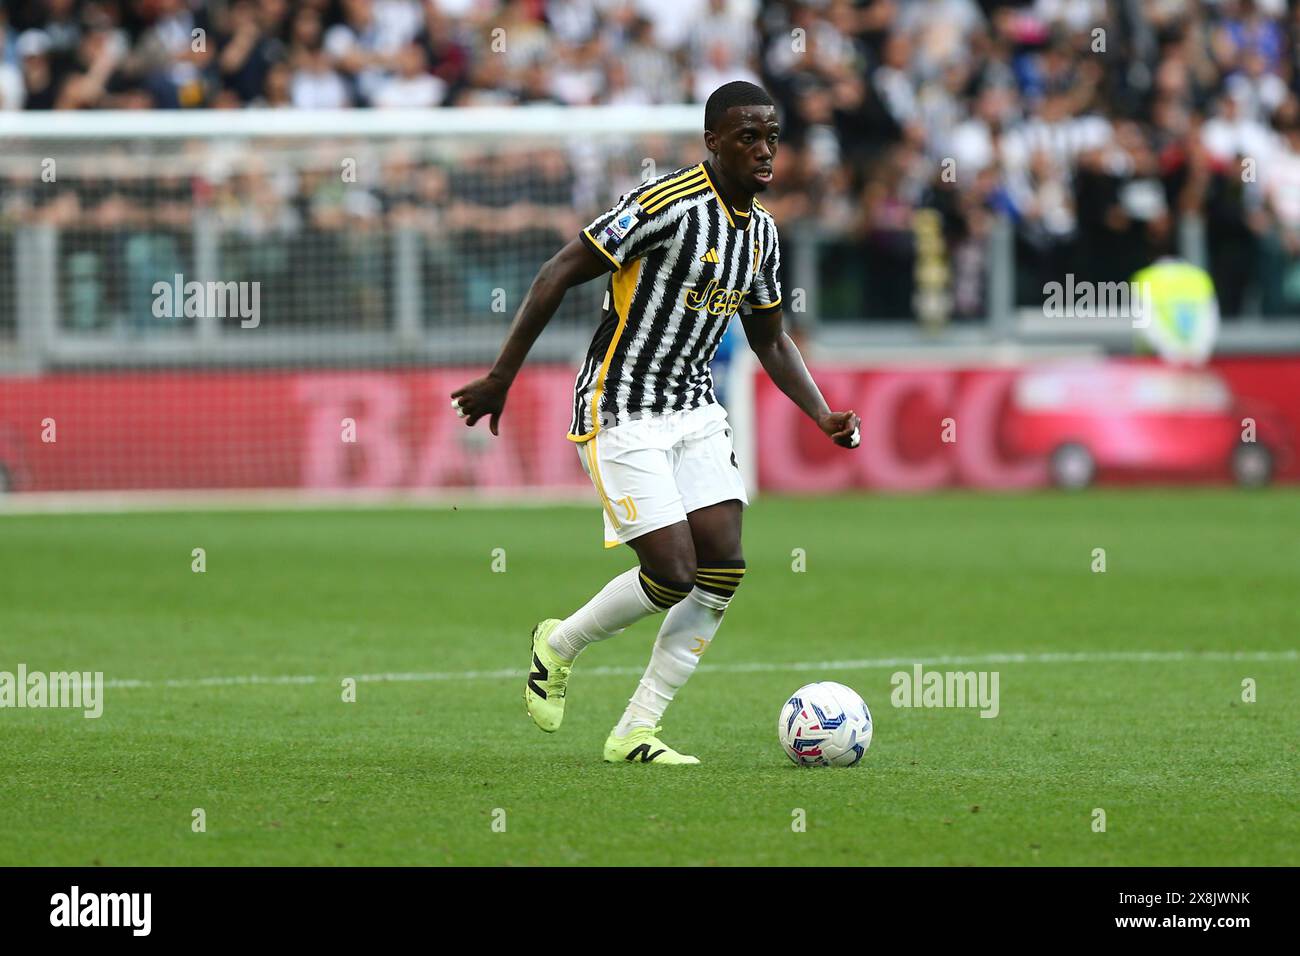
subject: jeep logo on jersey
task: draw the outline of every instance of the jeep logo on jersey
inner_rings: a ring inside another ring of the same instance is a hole
[[[744,293],[739,290],[718,288],[718,280],[713,278],[703,290],[687,292],[684,297],[685,305],[692,310],[706,309],[708,313],[715,315],[730,316],[738,310]]]

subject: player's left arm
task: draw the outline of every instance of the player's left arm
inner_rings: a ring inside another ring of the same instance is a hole
[[[807,369],[798,348],[783,328],[782,296],[780,280],[781,257],[779,239],[773,229],[773,240],[765,258],[753,278],[742,313],[743,326],[751,348],[773,382],[837,444],[847,448],[856,448],[860,440],[860,420],[853,410],[838,412],[831,411]]]
[[[831,411],[807,368],[797,347],[783,328],[783,315],[779,305],[771,308],[752,307],[751,314],[742,316],[743,325],[750,347],[773,382],[837,444],[847,448],[856,448],[860,440],[860,419],[853,410],[838,412]]]

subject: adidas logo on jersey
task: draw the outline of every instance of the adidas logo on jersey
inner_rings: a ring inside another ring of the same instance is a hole
[[[719,263],[720,259],[717,252],[716,247],[712,247],[703,255],[697,261],[709,263]]]

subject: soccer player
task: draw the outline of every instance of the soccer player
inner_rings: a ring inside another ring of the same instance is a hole
[[[709,159],[635,186],[542,266],[518,312],[491,372],[452,393],[452,406],[470,427],[486,415],[494,436],[515,374],[569,288],[611,272],[602,318],[577,377],[569,436],[602,504],[606,548],[627,543],[640,560],[567,618],[542,620],[533,630],[531,668],[524,691],[527,712],[542,730],[554,733],[561,725],[571,667],[585,647],[618,634],[641,618],[666,611],[645,674],[604,747],[605,761],[696,765],[698,758],[677,752],[658,739],[663,714],[710,644],[746,571],[741,545],[741,508],[749,503],[732,448],[726,413],[715,398],[709,364],[732,315],[740,311],[748,343],[773,381],[837,446],[858,446],[860,418],[852,411],[831,412],[782,325],[779,245],[774,219],[754,197],[771,183],[780,129],[773,100],[761,87],[736,81],[715,89],[706,103],[704,139]]]

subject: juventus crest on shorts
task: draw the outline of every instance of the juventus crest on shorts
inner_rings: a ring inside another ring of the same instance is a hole
[[[580,442],[617,423],[717,403],[709,366],[732,315],[777,308],[782,301],[779,280],[780,254],[775,221],[756,199],[749,213],[730,208],[722,199],[707,161],[637,185],[583,230],[582,239],[613,271],[602,316],[577,377],[569,439]]]

